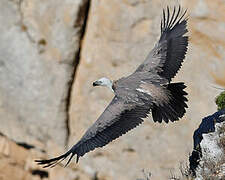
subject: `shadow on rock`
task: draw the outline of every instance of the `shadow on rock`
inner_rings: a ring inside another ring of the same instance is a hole
[[[199,168],[200,163],[203,158],[204,154],[203,156],[202,146],[203,146],[202,142],[204,138],[204,134],[207,134],[218,131],[217,125],[222,124],[222,122],[225,122],[225,109],[223,109],[217,112],[212,115],[206,117],[202,119],[202,121],[198,129],[196,129],[193,136],[194,144],[194,148],[192,153],[190,157],[189,158],[189,162],[190,170],[195,177],[197,168]],[[209,146],[210,151],[214,151],[215,149],[214,150],[210,147]],[[217,143],[216,141],[215,143]]]

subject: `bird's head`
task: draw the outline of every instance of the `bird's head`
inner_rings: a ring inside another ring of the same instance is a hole
[[[101,78],[98,80],[94,82],[93,81],[93,86],[104,86],[109,88],[114,92],[112,88],[113,83],[112,82],[110,79],[104,77],[102,78]]]

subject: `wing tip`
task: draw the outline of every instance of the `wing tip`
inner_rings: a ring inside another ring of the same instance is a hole
[[[79,157],[79,155],[71,149],[72,150],[70,150],[64,154],[55,158],[49,159],[38,160],[34,160],[35,164],[36,162],[38,166],[39,165],[43,166],[43,168],[52,168],[59,164],[64,160],[71,154],[71,155],[69,159],[64,167],[66,167],[70,162],[75,154],[77,154],[77,158],[78,157],[76,161],[76,163],[78,163]]]
[[[174,6],[173,11],[171,17],[170,14],[170,9],[172,9],[168,6],[165,8],[163,8],[163,16],[161,22],[161,34],[166,31],[168,31],[172,29],[177,25],[183,23],[185,24],[185,27],[187,22],[189,18],[189,16],[187,14],[187,9],[188,11],[187,7],[185,10],[182,9],[180,4],[179,3],[178,10],[176,10],[176,6]],[[166,11],[167,13],[167,19],[166,16]]]

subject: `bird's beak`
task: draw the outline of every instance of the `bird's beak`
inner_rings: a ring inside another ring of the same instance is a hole
[[[93,81],[93,86],[99,86],[100,85],[99,81],[95,81],[94,83]]]

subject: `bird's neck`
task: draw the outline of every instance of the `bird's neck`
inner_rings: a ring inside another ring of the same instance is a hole
[[[113,81],[109,81],[111,82],[106,85],[114,94],[113,85]]]

